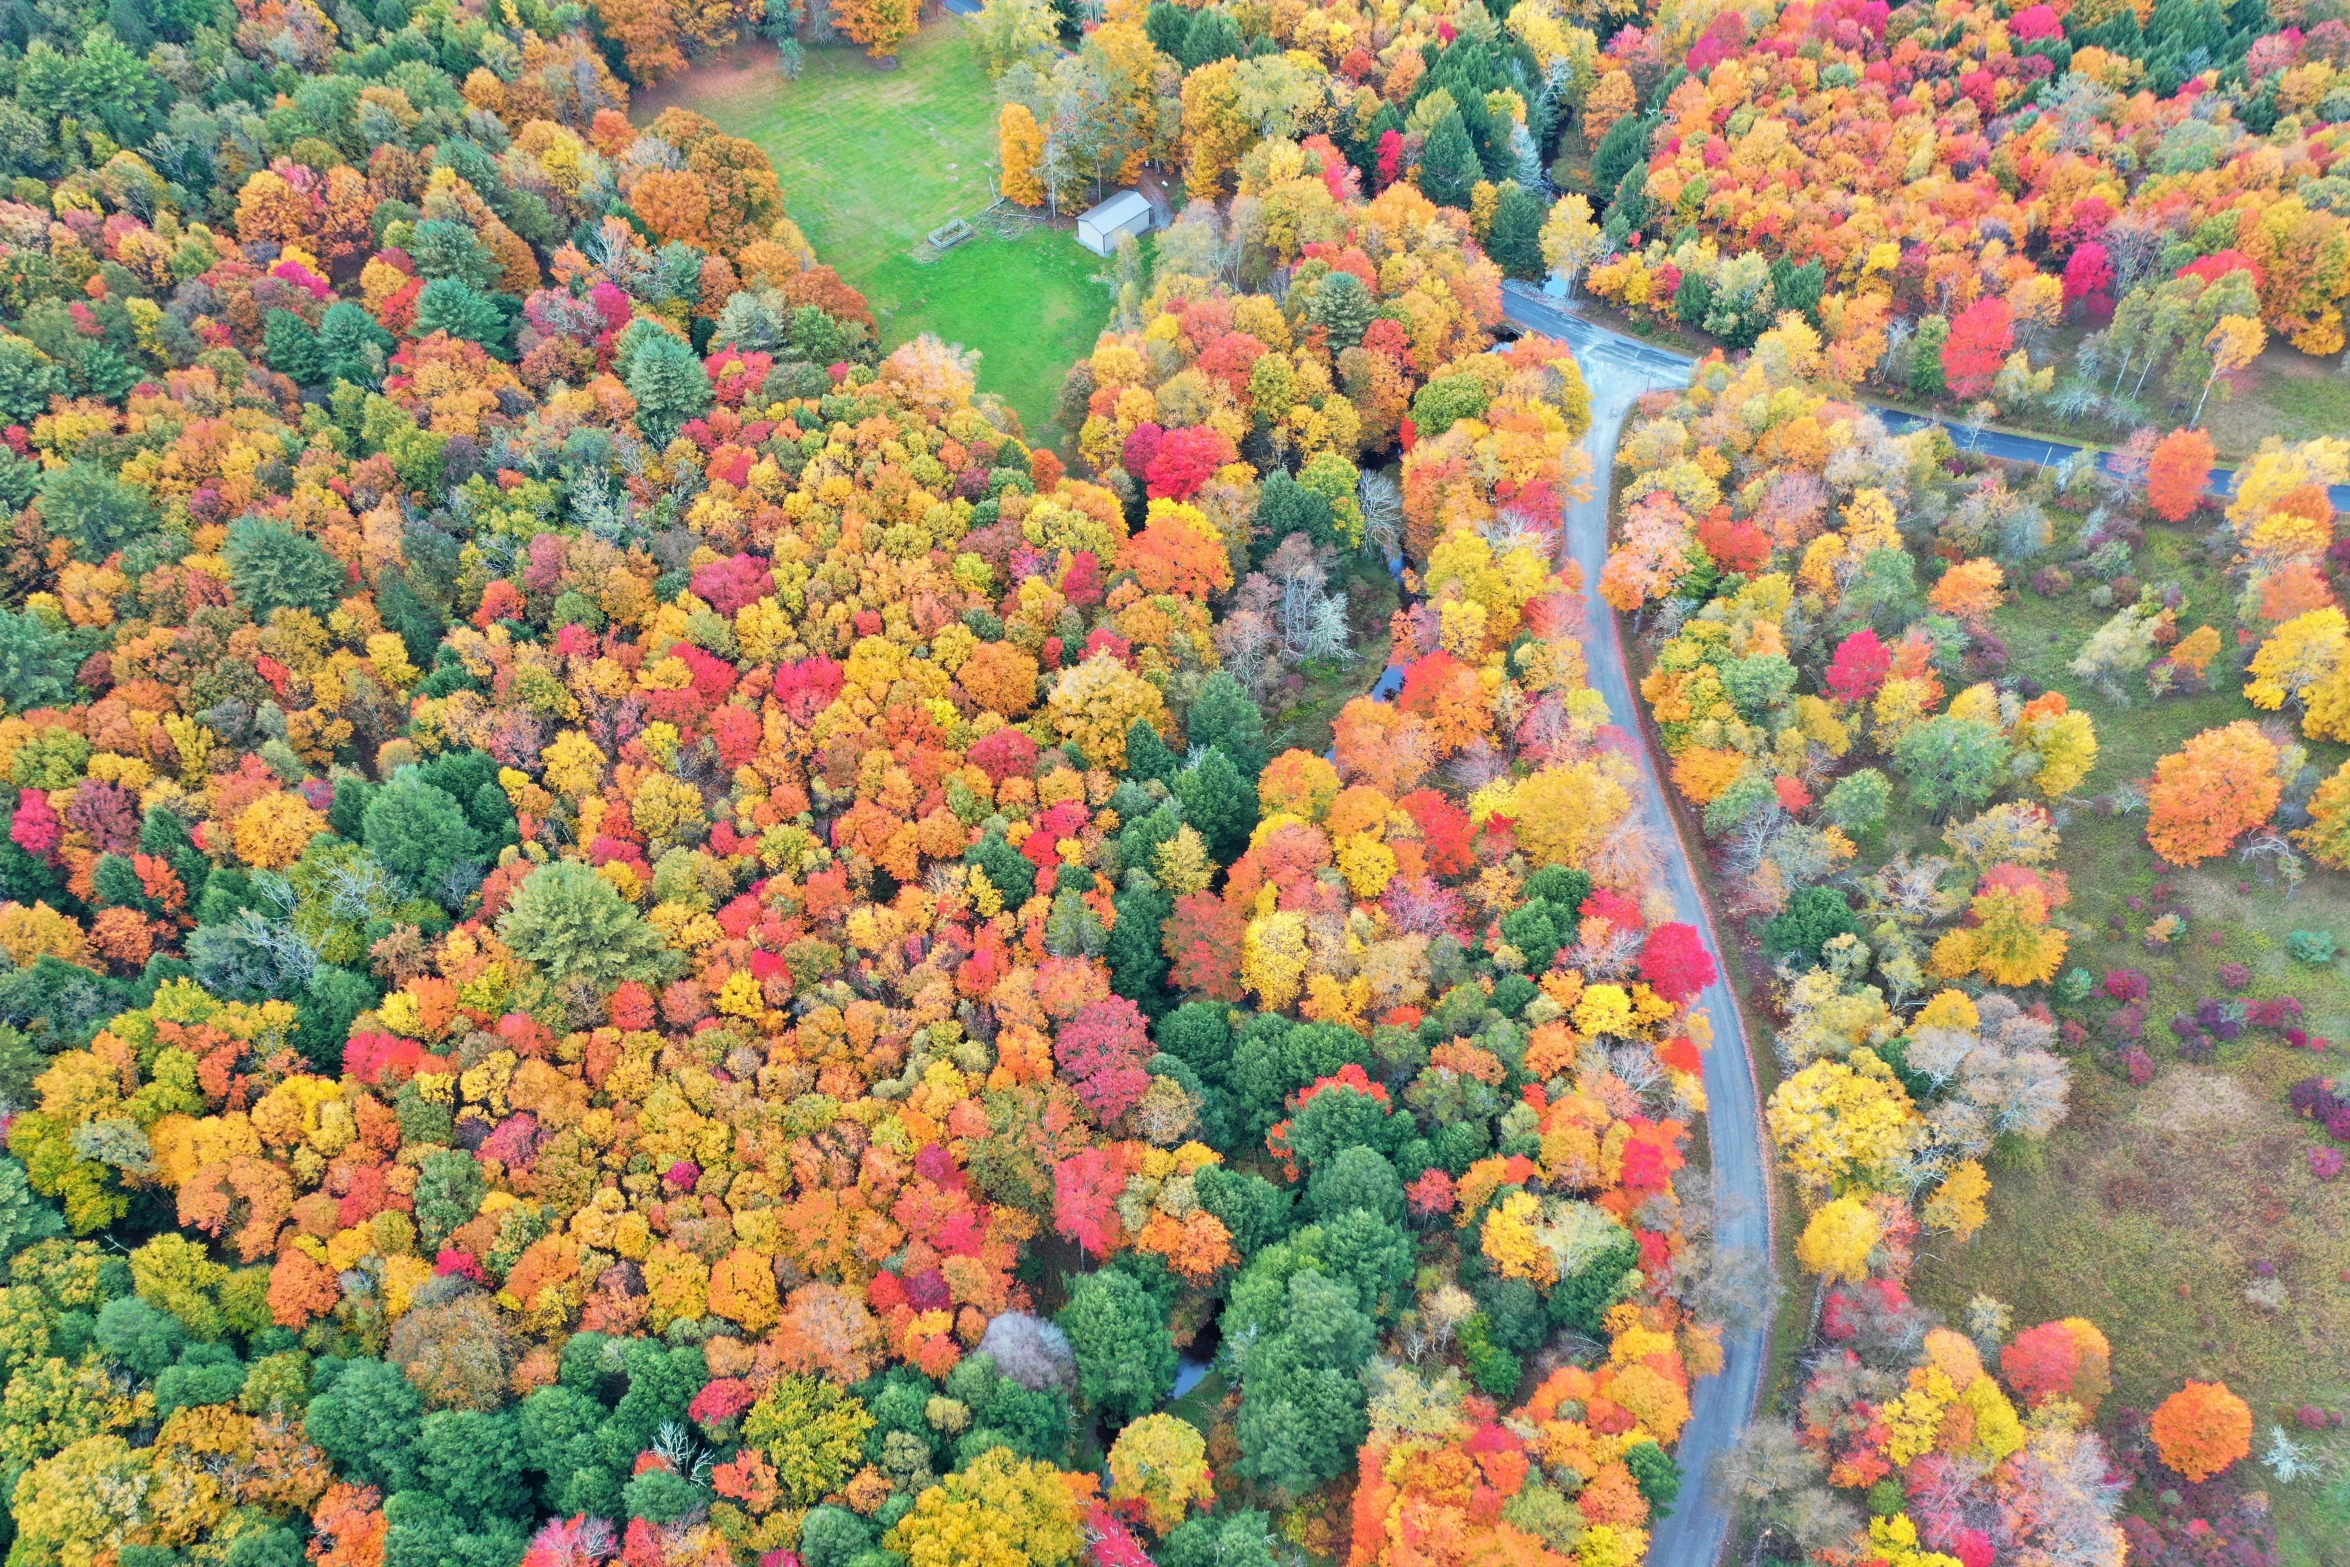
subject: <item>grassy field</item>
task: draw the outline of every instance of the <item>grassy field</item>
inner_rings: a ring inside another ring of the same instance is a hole
[[[697,68],[639,100],[640,120],[673,103],[689,107],[767,150],[783,186],[787,208],[823,260],[868,296],[886,349],[928,330],[980,352],[980,389],[1002,394],[1020,414],[1031,436],[1052,437],[1046,429],[1066,366],[1089,351],[1110,310],[1107,264],[1080,248],[1069,230],[1020,223],[1007,234],[985,233],[929,261],[926,233],[955,217],[976,218],[992,201],[995,96],[963,26],[951,17],[928,25],[903,49],[897,71],[879,71],[853,46],[812,51],[799,81],[782,78],[768,49],[746,50],[734,60]]]
[[[2284,1103],[2290,1082],[2335,1071],[2350,1042],[2350,957],[2316,969],[2288,957],[2284,938],[2295,929],[2325,929],[2350,942],[2350,877],[2317,869],[2293,896],[2230,859],[2182,872],[2159,865],[2145,842],[2143,813],[2112,816],[2075,806],[2064,819],[2061,863],[2074,894],[2064,920],[2076,933],[2068,963],[2092,972],[2136,968],[2153,982],[2144,1042],[2157,1071],[2142,1089],[2113,1069],[2114,1045],[2096,1027],[2117,1005],[2102,997],[2069,1012],[2093,1030],[2073,1057],[2072,1116],[2046,1142],[1994,1163],[1990,1224],[1971,1244],[1922,1265],[1913,1283],[1921,1298],[1954,1315],[1977,1290],[2009,1302],[2020,1325],[2076,1313],[2101,1323],[2113,1344],[2117,1401],[2148,1408],[2189,1378],[2226,1380],[2255,1407],[2261,1441],[2280,1412],[2307,1402],[2330,1410],[2350,1404],[2350,1181],[2319,1182],[2308,1171],[2307,1150],[2325,1140]],[[2151,775],[2154,762],[2194,732],[2243,717],[2277,723],[2245,702],[2227,656],[2213,663],[2214,691],[2117,706],[2065,667],[2108,613],[2087,602],[2087,584],[2052,602],[2027,591],[1997,619],[2016,673],[2039,681],[2095,715],[2102,753],[2084,797]],[[2337,1041],[2325,1057],[2289,1047],[2271,1031],[2253,1030],[2206,1062],[2183,1061],[2164,1020],[2226,992],[2217,972],[2227,962],[2252,969],[2251,997],[2299,997],[2308,1033]],[[2350,1565],[2350,1450],[2337,1437],[2322,1442],[2337,1465],[2333,1480],[2268,1486],[2288,1561],[2302,1567]],[[2188,594],[2181,630],[2209,622],[2235,648],[2234,590],[2186,530],[2155,529],[2135,557],[2142,580],[2177,583]],[[2166,948],[2149,950],[2144,932],[2166,907],[2185,915],[2186,930]],[[2341,747],[2312,747],[2311,762],[2330,771],[2341,760]],[[2243,1483],[2258,1488],[2270,1477],[2252,1469]]]
[[[2322,436],[2337,436],[2350,428],[2350,377],[2339,358],[2314,359],[2278,342],[2267,349],[2251,368],[2245,392],[2207,412],[2205,422],[2220,450],[2231,453],[2249,452],[2271,435],[2293,443]]]

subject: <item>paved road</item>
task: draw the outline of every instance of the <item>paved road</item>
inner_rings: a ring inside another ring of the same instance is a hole
[[[1580,356],[1594,352],[1615,352],[1637,369],[1654,372],[1658,386],[1675,383],[1694,361],[1688,356],[1652,345],[1573,315],[1556,300],[1523,283],[1505,282],[1505,314],[1511,322],[1572,342]],[[1889,431],[1906,432],[1930,423],[1941,424],[1959,448],[2006,461],[2056,468],[2080,457],[2087,448],[2047,438],[1972,428],[1964,424],[1860,400],[1874,410]],[[2209,493],[2224,498],[2233,493],[2237,475],[2232,468],[2214,468]],[[2332,486],[2331,499],[2336,511],[2350,511],[2350,484]],[[2111,474],[2118,470],[2112,453],[2099,451],[2093,457],[2100,471]]]
[[[1592,497],[1566,511],[1564,551],[1581,567],[1588,597],[1584,640],[1591,682],[1629,735],[1643,732],[1615,615],[1596,592],[1608,550],[1609,497],[1617,438],[1631,403],[1645,390],[1685,381],[1690,362],[1533,305],[1522,319],[1575,345],[1591,395],[1593,421],[1586,443],[1593,465]],[[1715,1188],[1715,1242],[1725,1253],[1751,1252],[1744,1271],[1757,1278],[1770,1275],[1770,1175],[1762,1141],[1759,1097],[1741,1014],[1725,977],[1700,998],[1716,1030],[1703,1071],[1709,1107],[1707,1126]],[[1761,1318],[1725,1338],[1726,1369],[1692,1388],[1692,1417],[1682,1434],[1677,1456],[1686,1478],[1674,1511],[1655,1531],[1648,1560],[1655,1567],[1710,1567],[1726,1543],[1731,1514],[1713,1483],[1714,1459],[1739,1439],[1756,1408],[1768,1352],[1769,1322]],[[1640,765],[1639,808],[1670,845],[1665,878],[1679,918],[1705,932],[1727,973],[1724,949],[1676,828],[1651,750],[1643,743],[1634,751]],[[1522,300],[1512,295],[1511,316],[1521,320]]]
[[[1505,314],[1513,324],[1567,341],[1575,349],[1591,394],[1593,423],[1586,442],[1593,469],[1591,498],[1567,509],[1562,552],[1582,567],[1587,597],[1585,643],[1590,680],[1628,734],[1644,734],[1615,615],[1596,591],[1606,559],[1615,446],[1630,406],[1642,392],[1685,383],[1694,360],[1576,317],[1531,288],[1505,284]],[[1741,1275],[1767,1279],[1772,1273],[1772,1191],[1751,1047],[1735,997],[1724,977],[1700,997],[1716,1028],[1704,1073],[1709,1106],[1707,1129],[1715,1187],[1715,1243]],[[1770,1341],[1770,1321],[1760,1313],[1757,1321],[1725,1337],[1725,1371],[1697,1383],[1677,1456],[1686,1478],[1675,1510],[1655,1531],[1648,1560],[1652,1567],[1713,1567],[1725,1548],[1732,1513],[1714,1484],[1715,1460],[1737,1442],[1757,1409]],[[1655,751],[1645,742],[1634,748],[1640,771],[1639,808],[1675,850],[1667,856],[1665,879],[1680,918],[1706,933],[1717,956],[1725,951],[1660,779]],[[2076,458],[2083,449],[2062,443],[1944,424],[1961,447],[2001,459],[2055,467]],[[1889,429],[1915,428],[1929,421],[1913,413],[1879,407]],[[1391,700],[1403,673],[1390,667],[1372,694]],[[2213,493],[2230,493],[2234,472],[2216,470]],[[2350,485],[2334,491],[2336,506],[2350,511]]]

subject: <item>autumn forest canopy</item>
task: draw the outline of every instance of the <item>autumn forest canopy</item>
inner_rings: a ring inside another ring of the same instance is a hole
[[[2337,1200],[2350,1112],[2322,1056],[2350,811],[2350,649],[2334,515],[2350,442],[2268,442],[2215,498],[2207,406],[2256,393],[2255,361],[2340,355],[2350,257],[2350,20],[2333,1],[1989,4],[988,3],[959,19],[901,0],[43,0],[0,10],[0,1534],[10,1567],[1287,1567],[1638,1567],[1669,1526],[1788,1567],[2268,1566],[2350,1524],[2330,1442],[2350,1365],[2242,1371],[2052,1291],[1993,1292],[2046,1171],[2203,1071],[2286,1126],[2284,1212]],[[1148,180],[1162,221],[1104,262],[1109,326],[1063,352],[1051,425],[1029,427],[952,333],[908,333],[810,246],[768,149],[691,108],[704,70],[753,60],[790,94],[815,48],[889,59],[924,27],[966,34],[996,95],[970,159],[1057,246],[1100,194]],[[2043,472],[1964,457],[1940,425],[1893,433],[1876,399],[1983,421],[2104,421],[2116,459]],[[1644,388],[1511,315],[1546,280],[1613,330],[1676,334],[1697,364]],[[2199,865],[2303,900],[2198,995]],[[1702,1474],[1677,1457],[1698,1385],[1771,1330],[1789,1351]],[[1752,1058],[1767,1165],[1715,1169],[1703,1137],[1719,1051]],[[2239,1309],[2287,1313],[2337,1253],[2262,1261]],[[1775,1191],[1782,1256],[1716,1245],[1719,1228]],[[1575,566],[1566,516],[1606,496],[1605,570]],[[2084,856],[2146,862],[2126,918]],[[1637,712],[1611,711],[1594,673],[1629,655]],[[1689,855],[1711,904],[1678,901],[1665,871]]]

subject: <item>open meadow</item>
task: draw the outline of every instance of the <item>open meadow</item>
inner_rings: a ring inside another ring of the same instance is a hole
[[[956,217],[975,222],[994,204],[995,98],[965,25],[950,14],[924,26],[884,72],[848,42],[808,50],[798,80],[782,75],[772,46],[749,43],[639,95],[635,116],[641,123],[672,104],[690,108],[762,148],[774,165],[789,210],[819,255],[865,296],[878,322],[884,352],[927,331],[979,353],[979,387],[1006,397],[1031,434],[1055,443],[1074,433],[1048,428],[1066,367],[1086,353],[1110,314],[1110,264],[1078,246],[1071,231],[1010,208],[956,248],[936,253],[925,235]]]

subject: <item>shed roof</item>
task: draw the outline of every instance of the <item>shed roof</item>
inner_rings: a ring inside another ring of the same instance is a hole
[[[1126,190],[1113,195],[1083,214],[1079,221],[1101,228],[1121,227],[1139,215],[1149,213],[1149,202],[1138,191]]]

